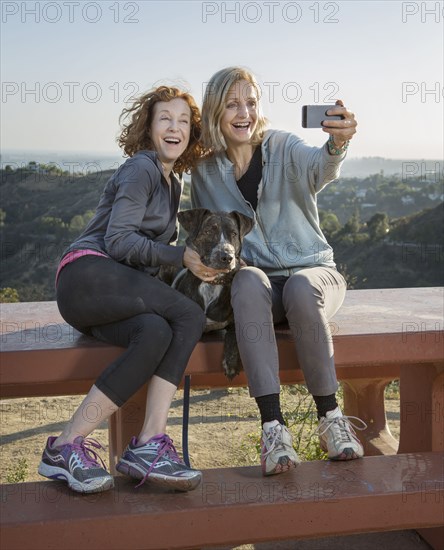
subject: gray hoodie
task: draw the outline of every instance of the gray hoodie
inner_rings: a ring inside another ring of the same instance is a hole
[[[163,176],[162,167],[154,151],[143,150],[137,153],[127,160],[113,175],[105,186],[94,216],[80,236],[63,254],[73,250],[88,249],[104,252],[117,261],[153,274],[157,272],[161,265],[173,265],[181,267],[185,248],[170,245],[177,239],[177,214],[183,183],[176,176],[172,176],[171,194],[167,183]]]
[[[316,195],[325,185],[337,178],[345,154],[336,156],[330,155],[326,144],[321,148],[309,146],[300,138],[293,134],[281,131],[268,130],[262,142],[263,173],[258,193],[258,203],[256,212],[243,197],[236,183],[233,165],[224,153],[215,154],[203,160],[192,173],[191,198],[192,206],[225,211],[237,210],[255,219],[254,229],[244,238],[242,256],[246,263],[261,268],[269,275],[290,275],[302,268],[316,265],[334,267],[333,252],[320,229]]]

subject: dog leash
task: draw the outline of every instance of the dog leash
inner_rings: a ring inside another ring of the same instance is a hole
[[[187,466],[190,467],[190,463],[188,447],[188,436],[189,418],[190,396],[191,376],[186,374],[184,378],[183,399],[183,410],[182,433],[182,452],[184,461]]]

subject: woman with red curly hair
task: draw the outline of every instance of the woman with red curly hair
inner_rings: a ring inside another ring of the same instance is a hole
[[[125,122],[118,143],[130,158],[115,172],[106,185],[94,216],[80,237],[63,253],[56,278],[58,307],[64,319],[81,332],[126,349],[99,377],[59,437],[49,437],[38,472],[48,478],[65,480],[74,491],[89,493],[107,490],[113,486],[113,480],[95,451],[101,444],[86,437],[120,407],[145,383],[149,382],[144,425],[138,435],[131,440],[117,465],[117,471],[135,478],[186,491],[195,488],[201,480],[201,472],[186,466],[177,454],[171,440],[165,432],[169,408],[192,351],[203,331],[205,320],[203,312],[197,304],[155,277],[161,266],[183,266],[198,274],[205,270],[212,276],[212,270],[203,266],[198,255],[188,247],[172,245],[177,237],[177,213],[183,185],[180,173],[190,170],[201,156],[200,135],[200,114],[193,97],[177,88],[161,86],[135,100],[132,106],[121,113]]]

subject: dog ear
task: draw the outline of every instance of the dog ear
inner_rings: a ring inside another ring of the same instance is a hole
[[[241,213],[237,211],[233,211],[229,214],[236,220],[241,238],[251,231],[254,225],[254,219]]]
[[[203,220],[206,215],[210,214],[210,211],[208,209],[200,208],[195,208],[182,211],[178,213],[178,221],[187,232],[190,237],[198,231]]]

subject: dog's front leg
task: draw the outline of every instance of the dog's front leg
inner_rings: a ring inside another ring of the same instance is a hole
[[[242,369],[242,364],[237,343],[236,334],[234,323],[230,324],[226,329],[224,345],[224,351],[223,368],[228,379],[232,380]]]

